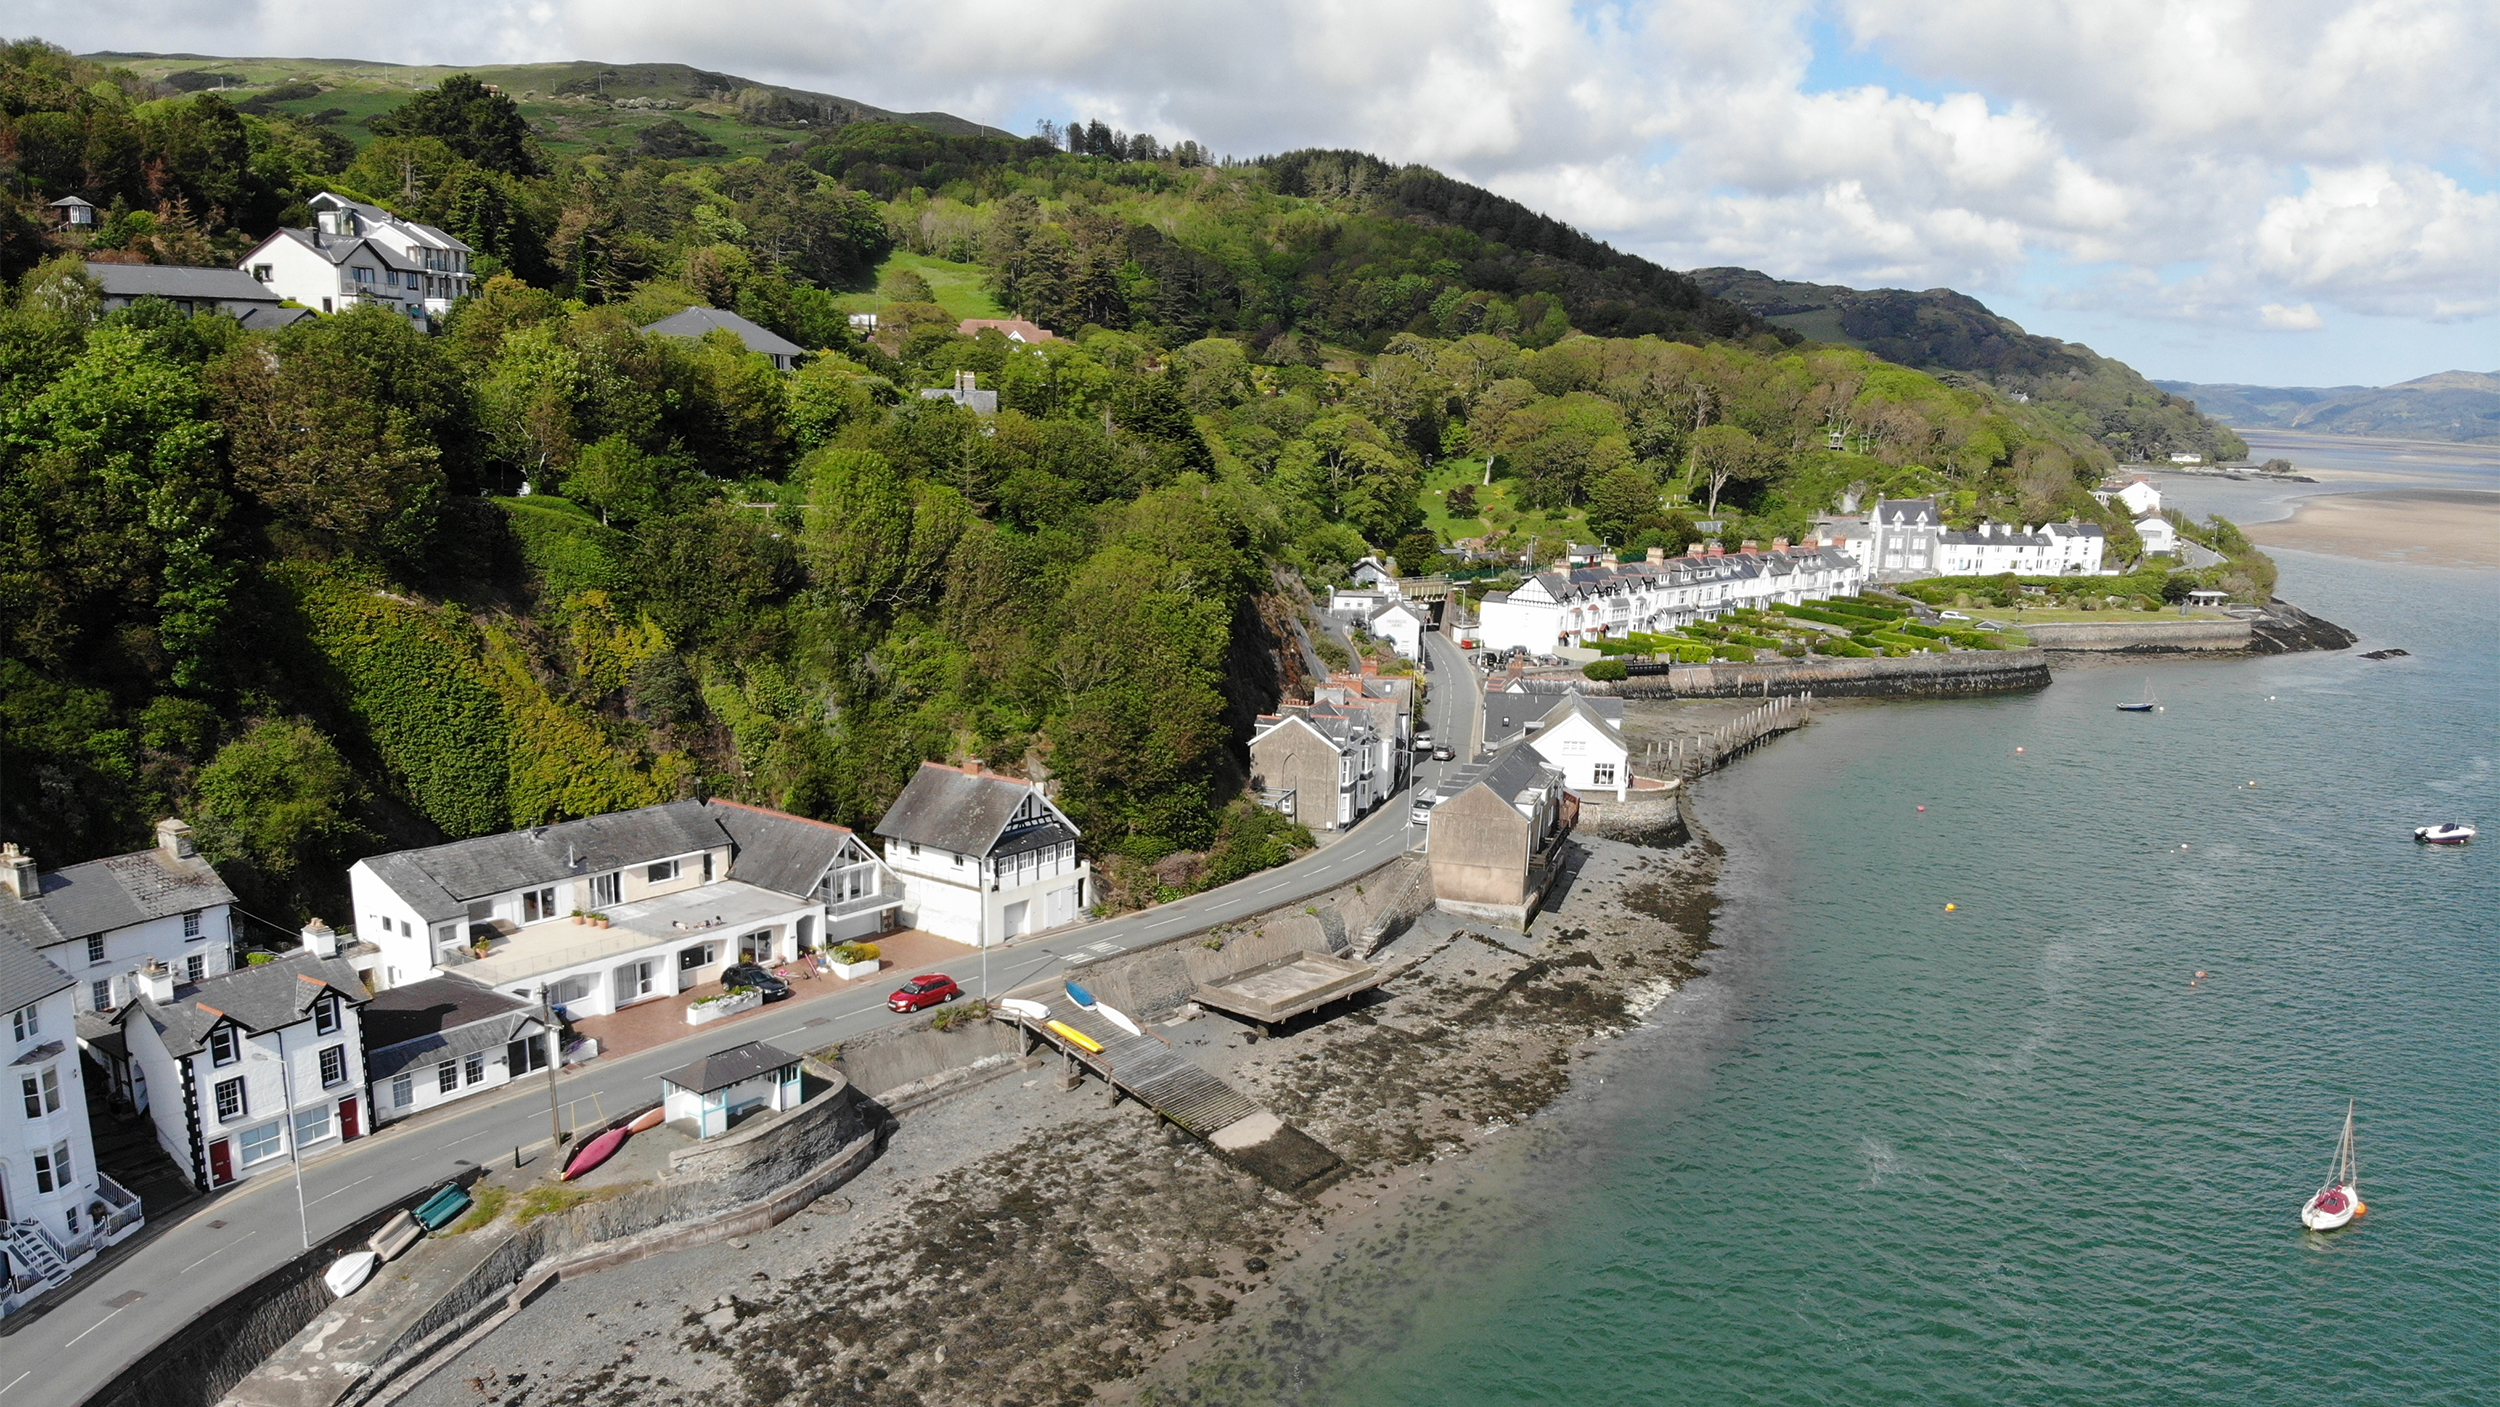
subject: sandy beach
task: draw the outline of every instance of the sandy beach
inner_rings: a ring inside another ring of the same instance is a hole
[[[1271,1191],[1133,1103],[1106,1109],[1100,1084],[1060,1091],[1047,1068],[1019,1072],[905,1113],[885,1155],[838,1194],[768,1232],[565,1281],[403,1399],[413,1407],[704,1403],[1023,1404],[1193,1400],[1212,1372],[1238,1401],[1273,1401],[1261,1381],[1294,1373],[1294,1346],[1242,1330],[1293,1323],[1299,1277],[1335,1264],[1389,1213],[1419,1203],[1439,1207],[1531,1135],[1533,1117],[1565,1094],[1587,1062],[1691,976],[1705,948],[1720,852],[1704,837],[1665,851],[1590,839],[1530,937],[1428,912],[1375,957],[1392,975],[1378,991],[1268,1040],[1217,1014],[1165,1023],[1167,1036],[1199,1062],[1334,1148],[1356,1171],[1311,1204]]]
[[[2319,496],[2301,500],[2294,515],[2287,520],[2249,525],[2245,532],[2259,545],[2374,560],[2443,567],[2500,568],[2500,493],[2458,489],[2405,489]]]

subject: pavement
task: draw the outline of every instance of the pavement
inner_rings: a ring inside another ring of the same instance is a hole
[[[178,1329],[321,1239],[470,1167],[544,1158],[554,1142],[551,1118],[569,1132],[649,1103],[657,1096],[657,1078],[708,1051],[759,1039],[803,1052],[910,1019],[885,1009],[886,983],[869,981],[819,995],[807,991],[729,1024],[735,1031],[690,1027],[684,1039],[563,1069],[552,1093],[543,1075],[385,1127],[358,1141],[312,1155],[294,1176],[283,1166],[191,1203],[115,1265],[0,1326],[0,1407],[77,1404]],[[1335,842],[1279,868],[1151,909],[951,958],[950,972],[971,993],[1003,992],[1079,963],[1250,916],[1346,884],[1401,855],[1422,836],[1409,822],[1409,797],[1395,794]],[[1470,741],[1456,756],[1468,759],[1482,721],[1476,673],[1452,641],[1434,633],[1427,717],[1437,742]],[[1410,785],[1428,789],[1448,766],[1419,761]]]

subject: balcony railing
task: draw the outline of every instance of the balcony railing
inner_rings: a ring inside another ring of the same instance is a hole
[[[98,1202],[110,1209],[96,1222],[96,1229],[105,1246],[116,1244],[144,1225],[144,1211],[141,1199],[99,1171],[97,1179]]]

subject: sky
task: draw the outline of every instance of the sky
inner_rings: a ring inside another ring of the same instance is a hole
[[[1471,179],[1673,268],[1739,265],[1809,282],[1963,290],[2034,331],[2087,343],[2159,379],[2287,385],[2387,384],[2447,369],[2500,371],[2500,7],[2485,0],[1634,0],[1602,5],[1550,0],[1050,0],[709,0],[449,0],[414,11],[372,0],[17,0],[9,28],[77,49],[349,57],[415,63],[678,61],[905,110],[944,110],[1024,133],[1041,120],[1093,119],[1242,156],[1313,146],[1353,147]]]

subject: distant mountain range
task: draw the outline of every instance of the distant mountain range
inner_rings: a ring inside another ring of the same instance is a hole
[[[2193,400],[2201,410],[2241,429],[2270,428],[2329,434],[2467,442],[2500,442],[2500,373],[2447,371],[2386,387],[2277,387],[2161,381],[2153,383],[2166,391]]]
[[[1956,290],[1859,289],[1784,280],[1750,269],[1720,267],[1695,270],[1691,276],[1702,288],[1815,340],[1859,347],[1897,363],[1929,371],[1948,381],[1983,383],[2014,399],[2028,400],[2075,431],[2090,435],[2124,462],[2159,462],[2180,451],[2199,453],[2210,461],[2243,459],[2247,447],[2228,427],[2115,360],[2081,345],[2031,333]]]

